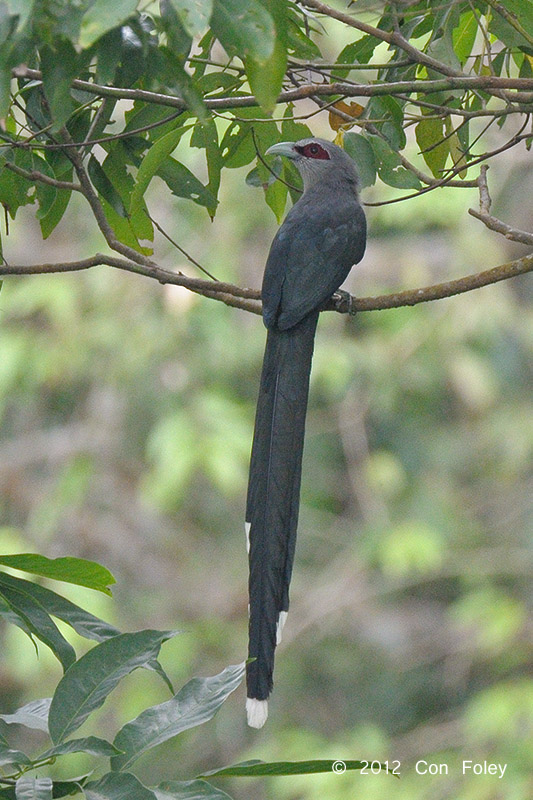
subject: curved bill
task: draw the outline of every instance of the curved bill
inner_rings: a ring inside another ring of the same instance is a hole
[[[297,157],[298,153],[295,148],[295,142],[281,142],[271,146],[266,150],[266,154],[271,155],[275,155],[284,156],[288,158],[293,159]]]

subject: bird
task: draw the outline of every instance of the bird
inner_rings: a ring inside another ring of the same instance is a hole
[[[280,142],[268,148],[265,154],[285,157],[296,166],[303,180],[303,193],[291,209],[273,239],[265,268],[262,286],[262,312],[267,334],[256,413],[250,464],[245,523],[249,563],[249,643],[247,665],[247,721],[252,728],[262,728],[268,716],[268,699],[273,686],[274,652],[280,641],[289,606],[289,589],[296,543],[305,423],[314,340],[320,312],[345,280],[352,266],[362,259],[366,244],[366,220],[358,195],[358,175],[354,161],[342,147],[320,138],[307,138],[294,142]]]

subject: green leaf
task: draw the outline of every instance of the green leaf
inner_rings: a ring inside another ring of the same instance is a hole
[[[209,118],[209,113],[204,104],[202,95],[192,77],[184,68],[183,63],[189,52],[184,54],[176,52],[168,47],[164,47],[161,52],[166,62],[167,82],[177,95],[182,98],[190,110],[199,120],[204,121]],[[178,45],[176,44],[174,49],[178,50]],[[174,30],[175,36],[175,27],[169,30]]]
[[[113,575],[104,567],[93,561],[71,557],[60,557],[53,560],[39,554],[24,554],[6,555],[0,556],[0,564],[34,574],[86,587],[100,591],[110,596],[111,593],[107,586],[116,583]]]
[[[421,185],[419,179],[411,172],[401,165],[401,160],[397,152],[391,149],[390,145],[382,138],[371,134],[368,138],[373,149],[376,160],[376,164],[379,176],[385,183],[396,188],[409,189],[418,189]]]
[[[169,0],[175,10],[184,28],[192,37],[199,36],[204,33],[208,25],[213,9],[213,0]]]
[[[366,35],[361,38],[345,46],[336,59],[336,63],[357,64],[367,64],[370,60],[376,47],[379,43],[377,39],[370,35]],[[349,73],[349,69],[337,68],[330,73],[337,77],[346,78]]]
[[[16,800],[52,800],[52,790],[53,786],[52,779],[47,777],[41,778],[22,777],[17,780],[15,787]]]
[[[18,615],[9,605],[5,599],[0,594],[0,615],[8,624],[12,624],[18,626],[30,639],[34,645],[37,653],[38,653],[38,649],[36,643],[35,643],[30,629],[23,618]]]
[[[63,189],[56,192],[54,201],[45,214],[39,217],[39,221],[43,238],[46,239],[50,235],[62,218],[68,206],[72,193],[71,191]],[[71,181],[73,173],[73,165],[65,159],[66,164],[60,165],[53,164],[52,166],[56,179],[64,181]],[[50,151],[52,156],[54,151]]]
[[[463,66],[470,55],[478,32],[478,26],[476,16],[473,11],[468,10],[461,15],[457,26],[452,32],[453,49],[461,64]]]
[[[160,167],[175,149],[186,130],[186,126],[180,126],[156,140],[144,158],[139,168],[137,175],[137,182],[131,196],[130,205],[130,212],[142,203],[142,200],[150,182]]]
[[[260,760],[250,760],[226,767],[206,772],[197,777],[203,778],[213,776],[233,776],[237,777],[299,775],[322,773],[334,773],[333,766],[337,762],[333,760],[315,760],[295,762],[264,762]],[[368,761],[350,760],[343,760],[346,770],[359,770],[368,765]]]
[[[454,50],[451,32],[446,32],[446,34],[437,39],[432,40],[426,49],[427,54],[438,61],[445,64],[455,70],[460,71],[461,65],[457,56]],[[428,74],[430,78],[435,78],[442,76],[431,68],[428,68]]]
[[[7,724],[19,724],[32,729],[48,732],[48,717],[51,698],[45,698],[32,701],[26,704],[10,714],[0,714],[0,718]]]
[[[267,61],[263,62],[251,57],[245,63],[247,76],[249,80],[251,89],[265,113],[269,114],[273,111],[284,80],[287,63],[287,29],[286,4],[284,0],[261,0],[263,6],[269,11],[273,18],[275,27],[276,37],[272,54]]]
[[[58,745],[69,735],[82,725],[89,715],[103,704],[110,693],[126,675],[156,658],[162,643],[173,636],[175,632],[146,630],[140,632],[120,634],[99,644],[74,663],[58,684],[50,707],[49,720],[49,730],[53,742]]]
[[[191,147],[205,148],[206,154],[207,166],[209,181],[207,188],[210,192],[214,200],[213,206],[207,206],[208,213],[213,217],[216,211],[218,194],[221,179],[222,159],[218,136],[218,131],[214,119],[209,119],[204,124],[195,126],[191,139]]]
[[[4,580],[4,575],[0,573],[0,594],[7,602],[14,612],[22,618],[32,633],[41,641],[50,648],[65,670],[76,660],[75,651],[63,636],[42,605],[29,594],[21,582],[14,588]]]
[[[35,194],[39,207],[36,216],[39,220],[47,215],[54,203],[58,192],[56,188],[40,181],[36,181],[35,186]],[[31,155],[32,159],[32,169],[46,175],[51,178],[56,177],[52,169],[48,163],[36,153],[32,151]]]
[[[509,47],[520,47],[527,46],[528,43],[520,30],[521,29],[527,32],[531,35],[533,31],[533,5],[530,1],[518,0],[506,0],[502,4],[507,11],[511,14],[519,30],[509,23],[498,11],[497,6],[491,16],[489,24],[489,31],[493,34],[502,42]]]
[[[287,62],[286,48],[277,40],[273,53],[266,63],[259,62],[251,58],[246,59],[246,73],[251,89],[263,111],[269,115],[276,106],[276,102],[282,86]]]
[[[74,101],[71,95],[71,82],[77,76],[78,68],[78,56],[71,42],[65,38],[56,41],[54,47],[47,45],[41,48],[40,54],[43,86],[48,103],[53,124],[52,130],[57,131],[65,124],[74,109]]]
[[[91,181],[101,197],[103,197],[119,216],[123,217],[127,217],[127,212],[121,197],[105,173],[97,159],[91,154],[88,164],[88,171]]]
[[[164,781],[157,786],[151,788],[158,800],[232,800],[228,794],[206,782],[202,780],[192,780],[190,781]]]
[[[228,53],[248,57],[262,64],[266,64],[273,54],[276,40],[276,32],[273,18],[258,0],[215,0],[211,22],[211,29]]]
[[[68,741],[53,747],[40,754],[37,760],[41,761],[53,757],[74,753],[83,752],[95,756],[112,757],[120,752],[115,746],[106,740],[95,736],[91,736]]]
[[[286,205],[288,190],[286,184],[280,181],[275,181],[265,188],[265,197],[267,204],[271,209],[275,215],[278,223],[282,220]]]
[[[415,131],[416,139],[423,157],[434,177],[441,178],[449,153],[449,140],[445,138],[444,121],[439,118],[427,118],[420,121],[416,126]]]
[[[120,29],[115,29],[102,36],[98,42],[97,49],[97,64],[95,77],[97,82],[101,84],[113,84],[117,70],[121,60],[122,52],[122,34]]]
[[[18,750],[11,749],[0,744],[0,767],[3,767],[7,765],[31,765],[31,761],[27,755]]]
[[[30,195],[33,189],[31,182],[21,178],[10,171],[4,166],[0,172],[0,203],[7,207],[12,218],[14,219],[18,208],[24,205],[29,204],[34,202],[34,197]],[[32,161],[30,153],[19,150],[15,152],[15,164],[27,170],[32,170]]]
[[[159,167],[156,174],[163,179],[171,191],[174,196],[186,198],[192,200],[196,203],[209,209],[216,207],[217,201],[207,187],[204,186],[184,165],[169,156]]]
[[[131,773],[121,773],[111,772],[104,775],[100,780],[86,784],[83,790],[87,800],[156,800],[156,794],[146,787]]]
[[[114,770],[126,769],[145,752],[186,730],[204,723],[212,718],[226,699],[240,684],[244,675],[245,663],[228,667],[218,675],[207,678],[193,678],[169,701],[145,710],[135,719],[124,726],[115,736],[114,745],[124,753],[112,758],[111,765]]]
[[[376,179],[376,163],[373,149],[367,138],[363,135],[351,132],[345,133],[343,142],[344,148],[348,154],[355,162],[360,181],[360,187],[363,188],[373,185]]]
[[[367,106],[366,113],[369,118],[381,120],[376,125],[387,140],[393,150],[397,151],[403,149],[406,143],[406,137],[403,128],[403,109],[402,105],[396,98],[385,96],[372,97]]]
[[[80,46],[84,49],[89,47],[93,44],[104,34],[125,22],[136,10],[138,4],[138,0],[114,0],[111,2],[108,0],[96,0],[87,10],[82,17],[79,41]]]
[[[92,772],[67,780],[62,781],[58,780],[54,780],[53,789],[53,795],[54,799],[70,795],[81,794],[83,785],[92,774]]]
[[[250,132],[250,127],[243,124],[236,123],[230,125],[225,132],[221,142],[220,149],[222,157],[223,166],[227,168],[237,168],[249,164],[254,158],[256,154],[254,144]]]
[[[261,188],[265,189],[269,186],[276,182],[280,175],[281,175],[283,163],[281,157],[275,157],[271,166],[271,170],[269,170],[260,162],[247,174],[245,181],[247,185],[257,188]]]
[[[45,609],[47,613],[67,623],[80,635],[88,639],[95,640],[99,642],[120,634],[118,629],[86,611],[49,589],[38,584],[5,574],[1,574],[2,584],[16,588],[21,588]]]

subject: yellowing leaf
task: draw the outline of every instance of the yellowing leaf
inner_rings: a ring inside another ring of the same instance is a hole
[[[331,107],[355,119],[358,118],[364,112],[364,106],[354,102],[347,103],[343,101],[338,101]],[[329,111],[329,124],[333,131],[337,131],[340,129],[348,127],[348,128],[352,127],[352,124],[339,115],[334,113],[334,111]]]

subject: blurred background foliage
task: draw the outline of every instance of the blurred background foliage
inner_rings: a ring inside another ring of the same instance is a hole
[[[531,456],[533,433],[530,392],[532,329],[526,276],[454,298],[415,308],[368,313],[350,319],[324,313],[316,346],[304,471],[302,512],[290,618],[279,657],[271,717],[265,730],[255,734],[245,727],[241,696],[230,699],[213,723],[165,745],[140,768],[147,781],[173,776],[177,762],[182,776],[243,758],[286,759],[361,757],[402,759],[404,778],[392,788],[386,776],[315,776],[254,785],[253,797],[343,797],[364,786],[365,797],[427,797],[443,779],[413,775],[413,763],[420,758],[450,763],[449,791],[466,798],[525,797],[530,779],[533,708],[531,602]],[[242,526],[248,460],[264,334],[260,319],[185,292],[101,267],[85,274],[6,279],[1,294],[0,366],[2,551],[76,555],[105,563],[118,579],[113,601],[70,587],[65,594],[122,629],[180,627],[184,633],[163,648],[163,662],[177,683],[195,674],[213,674],[245,654],[247,567]],[[368,212],[371,240],[365,261],[349,277],[348,288],[360,295],[428,283],[500,262],[520,251],[464,215],[470,192],[451,191]],[[157,217],[220,278],[257,287],[274,225],[257,190],[244,185],[245,169],[226,175],[220,211],[214,223],[176,199],[159,204],[156,187],[150,201]],[[61,669],[44,649],[38,661],[22,632],[6,627],[0,663],[2,707],[7,710],[52,691]],[[156,677],[131,675],[102,713],[104,733],[166,694]],[[513,160],[501,168],[500,213],[516,221],[524,211],[531,166]],[[73,231],[81,249],[90,246],[81,204],[46,243],[47,258],[72,257]],[[43,248],[34,218],[27,214],[6,241],[12,260],[27,263]],[[506,780],[460,776],[461,758],[508,762]],[[176,255],[163,240],[158,246],[163,260],[175,263]],[[231,786],[236,797],[249,797],[249,785]],[[365,199],[384,198],[381,186],[365,194]]]
[[[191,776],[215,766],[246,759],[366,758],[403,762],[400,783],[387,776],[333,775],[219,782],[236,798],[420,799],[525,800],[533,792],[533,631],[531,616],[533,455],[531,282],[524,276],[451,299],[412,308],[359,314],[354,319],[323,313],[316,344],[306,442],[300,526],[289,619],[279,653],[269,722],[259,734],[245,727],[243,689],[231,697],[214,721],[163,745],[140,764],[139,776],[147,783]],[[113,600],[70,586],[64,594],[123,630],[179,627],[183,633],[163,647],[162,662],[178,686],[194,674],[210,676],[245,657],[247,628],[247,566],[243,526],[248,461],[264,336],[260,318],[190,294],[183,289],[101,267],[85,273],[5,279],[0,296],[0,551],[80,556],[104,563],[118,578]],[[345,287],[359,296],[424,285],[484,269],[525,253],[525,248],[488,231],[465,212],[477,202],[476,190],[446,189],[407,202],[368,210],[370,241],[364,261],[351,275]],[[257,288],[276,223],[257,188],[245,184],[248,167],[224,171],[217,217],[211,223],[204,209],[163,193],[156,177],[146,195],[151,214],[219,279]],[[45,245],[30,209],[22,208],[3,245],[12,264],[80,258],[102,246],[82,201],[77,197]],[[3,626],[0,656],[0,706],[6,711],[53,692],[61,668],[43,647],[38,660],[21,630]],[[531,228],[531,157],[517,148],[491,167],[495,214],[519,228]],[[167,696],[157,678],[142,672],[126,679],[98,716],[101,736]],[[462,775],[462,759],[507,763],[506,777]],[[156,240],[157,263],[190,271],[166,240]],[[202,155],[183,139],[177,154],[197,175],[204,169]],[[413,766],[420,760],[449,764],[449,776],[417,775]],[[364,191],[366,202],[393,198],[395,190],[379,184]],[[313,120],[313,133],[332,138],[325,114]],[[497,148],[502,133],[493,131],[487,141]]]

